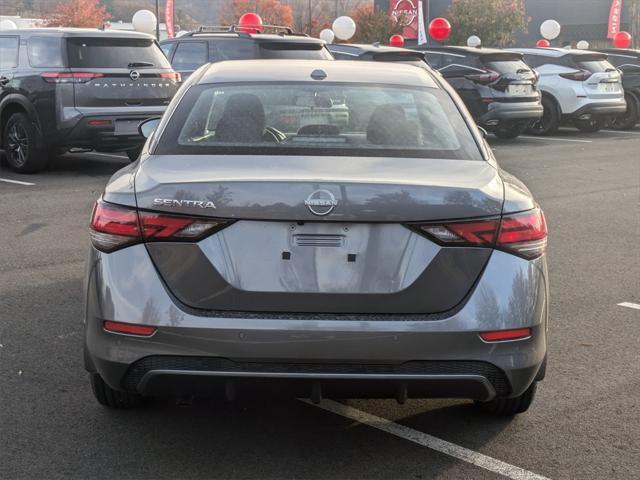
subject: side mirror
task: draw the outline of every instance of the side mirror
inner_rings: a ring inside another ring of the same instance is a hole
[[[138,125],[138,133],[145,138],[149,138],[153,133],[159,124],[161,119],[160,117],[156,117],[145,120]]]

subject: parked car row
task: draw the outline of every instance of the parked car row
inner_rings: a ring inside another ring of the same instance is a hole
[[[53,156],[67,150],[125,151],[132,161],[138,157],[143,141],[137,130],[138,123],[162,114],[183,81],[204,64],[228,60],[261,59],[357,60],[404,63],[439,72],[456,91],[477,123],[500,138],[515,138],[526,130],[538,135],[552,135],[564,123],[571,123],[582,131],[595,132],[609,122],[614,128],[633,128],[640,114],[640,52],[635,50],[591,51],[544,48],[506,50],[464,47],[424,47],[414,50],[374,45],[330,44],[296,33],[285,27],[268,27],[264,33],[250,34],[228,26],[211,26],[157,44],[151,36],[138,33],[84,29],[32,29],[7,32],[0,35],[0,148],[5,149],[8,165],[17,172],[28,173],[42,170]],[[348,125],[350,112],[340,112],[340,103],[331,102],[331,114],[343,115]]]

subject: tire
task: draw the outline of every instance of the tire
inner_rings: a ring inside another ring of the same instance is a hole
[[[18,173],[35,173],[41,171],[47,166],[50,156],[44,148],[38,148],[40,138],[38,133],[34,126],[25,113],[14,113],[9,118],[2,133],[2,143],[5,149],[5,155],[9,168]]]
[[[627,103],[627,109],[624,114],[614,117],[610,127],[616,130],[631,130],[640,120],[640,100],[630,93],[625,94],[625,99]]]
[[[534,135],[543,136],[547,136],[555,134],[559,129],[561,117],[557,103],[552,98],[544,95],[541,102],[544,110],[541,119],[533,123],[533,125],[529,128],[529,132]]]
[[[514,415],[526,412],[534,400],[537,386],[537,382],[534,381],[522,395],[511,398],[497,398],[487,402],[475,402],[476,407],[483,412],[494,415],[505,416],[514,416]]]
[[[139,146],[128,150],[125,152],[127,156],[131,162],[135,162],[139,157],[140,153],[142,152],[143,146]]]
[[[579,130],[586,133],[593,133],[597,132],[603,128],[605,124],[605,118],[598,116],[592,116],[592,118],[588,120],[584,120],[576,119],[573,120],[574,126]]]
[[[90,377],[93,394],[99,403],[107,407],[117,409],[126,409],[136,407],[142,404],[142,396],[120,391],[114,390],[106,384],[99,374],[91,372]]]
[[[526,124],[518,123],[504,123],[500,122],[497,126],[492,133],[497,137],[501,139],[514,139],[523,133],[526,129]]]

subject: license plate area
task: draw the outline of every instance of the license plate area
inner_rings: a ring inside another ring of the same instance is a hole
[[[145,119],[141,118],[136,119],[116,120],[115,125],[115,135],[138,135],[138,125]]]
[[[533,94],[533,90],[532,85],[528,84],[512,84],[508,86],[508,93],[513,96],[529,96]]]
[[[601,93],[617,93],[617,83],[611,82],[602,82],[598,84],[598,91]]]

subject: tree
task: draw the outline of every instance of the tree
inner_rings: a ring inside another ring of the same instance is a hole
[[[284,5],[278,0],[234,0],[225,2],[221,8],[219,17],[222,24],[236,24],[242,14],[249,12],[253,12],[258,14],[262,19],[264,24],[274,25],[291,26],[293,22],[292,10],[290,6]]]
[[[528,20],[525,13],[524,0],[453,0],[448,12],[448,18],[452,25],[452,31],[449,43],[465,45],[468,37],[475,34],[480,37],[484,46],[507,46],[514,43],[513,35],[518,32],[526,31]]]
[[[368,6],[363,6],[354,10],[350,15],[356,24],[356,31],[355,36],[348,42],[359,43],[375,43],[373,42],[387,43],[390,37],[395,34],[401,34],[403,30],[402,18],[394,19],[388,12]]]
[[[54,11],[46,21],[47,26],[56,27],[60,26],[65,27],[82,27],[95,28],[102,27],[111,16],[103,5],[97,0],[65,0],[57,5]]]

